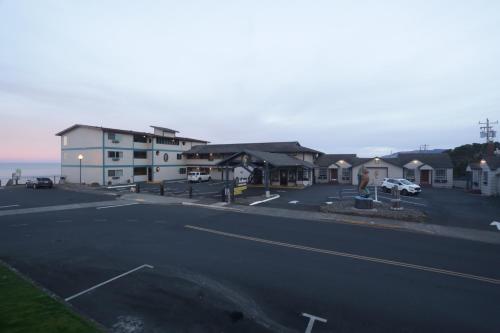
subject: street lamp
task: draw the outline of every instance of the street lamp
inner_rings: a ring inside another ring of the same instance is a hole
[[[79,162],[80,178],[80,185],[82,182],[82,165],[83,155],[81,154],[78,155]]]

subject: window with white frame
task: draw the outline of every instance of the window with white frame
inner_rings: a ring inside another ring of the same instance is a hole
[[[118,169],[114,170],[108,170],[108,177],[118,178],[123,176],[123,169]]]
[[[119,151],[108,151],[108,158],[110,158],[115,161],[120,160],[122,157],[123,159],[123,152]]]
[[[67,146],[68,144],[68,137],[67,136],[63,136],[63,146]]]
[[[326,180],[327,178],[327,170],[329,169],[325,168],[320,168],[319,171],[318,179],[321,180]]]
[[[405,177],[408,181],[415,182],[415,169],[405,169]]]
[[[342,168],[342,180],[345,181],[350,181],[351,179],[351,169],[349,168]]]
[[[435,172],[435,182],[440,183],[446,183],[447,181],[447,174],[446,169],[436,169]]]

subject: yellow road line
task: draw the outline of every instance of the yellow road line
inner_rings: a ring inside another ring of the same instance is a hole
[[[231,233],[200,227],[189,225],[185,225],[186,228],[233,238],[242,239],[267,244],[297,249],[305,251],[320,253],[337,256],[366,261],[401,267],[441,274],[475,280],[482,282],[490,283],[500,285],[500,280],[486,277],[463,273],[442,269],[419,265],[373,257],[364,256],[342,252],[328,250],[293,244],[252,237]]]

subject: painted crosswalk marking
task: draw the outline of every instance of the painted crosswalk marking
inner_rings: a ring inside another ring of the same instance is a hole
[[[300,201],[296,200],[293,200],[288,203],[290,204],[296,204]]]

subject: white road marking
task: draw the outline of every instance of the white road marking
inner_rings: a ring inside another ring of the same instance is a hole
[[[252,241],[267,244],[284,247],[297,249],[305,251],[319,253],[336,256],[388,265],[413,269],[423,271],[468,279],[500,285],[500,279],[489,278],[481,276],[458,272],[437,268],[419,265],[396,261],[373,257],[359,255],[343,252],[322,249],[299,245],[253,237],[231,233],[200,227],[189,225],[185,225],[185,227],[191,229],[228,237]]]
[[[144,268],[148,268],[153,269],[154,267],[150,265],[146,264],[140,266],[117,276],[105,281],[83,291],[71,296],[67,298],[65,298],[65,301],[69,301],[84,294],[89,292],[109,283],[136,271]]]
[[[120,189],[133,187],[137,186],[134,184],[130,184],[132,185],[123,185],[111,186],[105,187],[108,189]]]
[[[290,204],[296,204],[300,201],[296,200],[293,200],[288,203]]]
[[[496,226],[499,231],[500,231],[500,222],[494,221],[493,222],[489,224],[492,226]]]
[[[280,195],[277,195],[273,196],[269,198],[263,200],[250,203],[249,206],[252,206],[257,205],[261,203],[267,202],[273,200],[274,200],[280,197]]]
[[[325,323],[327,322],[327,319],[326,319],[312,315],[306,313],[302,313],[302,316],[309,318],[309,321],[305,331],[305,333],[311,333],[315,321],[317,321]]]
[[[327,201],[326,204],[329,205],[333,204],[333,202],[329,201]]]
[[[128,203],[126,204],[116,205],[108,206],[96,207],[96,209],[103,209],[119,207],[129,206],[133,205],[137,205],[139,203]]]
[[[17,204],[12,204],[14,205],[10,205],[0,206],[0,209],[14,207],[18,207],[21,205]]]

